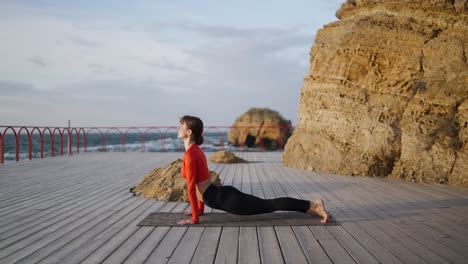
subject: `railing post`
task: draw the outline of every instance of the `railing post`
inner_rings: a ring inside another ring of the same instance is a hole
[[[70,127],[70,120],[68,120],[68,155],[71,155],[72,142],[71,138]]]
[[[68,155],[73,155],[72,148],[76,145],[76,155],[80,153],[80,134],[83,133],[83,143],[84,152],[88,152],[88,142],[93,142],[92,148],[96,147],[100,151],[107,152],[107,144],[117,145],[113,141],[109,141],[107,136],[111,130],[116,130],[120,135],[121,152],[126,152],[126,147],[129,142],[133,144],[135,140],[140,142],[141,152],[147,152],[146,145],[147,135],[149,130],[157,130],[156,135],[159,131],[159,138],[157,135],[155,140],[160,141],[161,148],[156,147],[157,151],[165,152],[169,150],[166,145],[170,140],[174,146],[176,151],[184,151],[182,142],[176,139],[172,142],[173,136],[170,132],[171,129],[177,133],[177,127],[172,126],[162,127],[155,126],[143,127],[100,127],[109,129],[105,134],[98,127],[71,128],[70,122],[68,127],[42,127],[0,126],[5,131],[0,131],[0,163],[5,163],[5,158],[19,161],[21,158],[21,152],[26,155],[27,159],[32,159],[36,156],[42,158],[46,156],[44,144],[44,136],[47,129],[49,131],[50,143],[50,157],[56,156],[55,145],[56,141],[55,137],[57,133],[60,141],[59,145],[60,155],[64,155],[65,135],[65,131],[67,134],[67,145]],[[239,127],[231,126],[206,126],[204,132],[208,134],[208,130],[213,129],[219,131],[212,134],[217,140],[207,140],[206,143],[211,142],[217,147],[214,149],[225,149],[229,142],[229,131],[235,130],[239,131]],[[256,151],[266,151],[268,146],[263,129],[269,129],[276,128],[276,126],[265,126],[259,128],[257,135]],[[278,126],[280,137],[276,143],[279,150],[284,150],[286,142],[286,137],[292,132],[293,126]],[[102,148],[99,147],[99,139],[94,137],[100,136],[93,134],[92,138],[89,137],[90,130],[95,129],[101,133],[101,144]],[[238,142],[236,146],[236,151],[248,151],[247,146],[243,143]],[[10,128],[14,144],[5,144],[7,134]],[[21,142],[21,133],[24,129],[27,134],[27,142]],[[127,138],[128,134],[134,129],[141,135]],[[32,142],[38,137],[40,146],[35,149]],[[147,128],[146,132],[142,133],[139,128]],[[38,130],[39,136],[34,135],[34,130]],[[75,133],[76,144],[73,141],[73,133]],[[252,126],[246,126],[247,129],[252,129]],[[124,128],[128,130],[122,134]],[[5,152],[12,156],[5,156]],[[160,129],[166,129],[164,132]],[[26,146],[28,150],[25,152]]]
[[[4,162],[4,142],[3,138],[4,138],[1,131],[0,132],[0,164],[3,164]]]

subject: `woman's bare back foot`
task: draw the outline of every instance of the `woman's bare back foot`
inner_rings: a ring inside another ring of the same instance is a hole
[[[310,203],[311,205],[310,209],[306,212],[309,214],[314,214],[319,216],[322,217],[321,223],[324,224],[328,222],[330,220],[332,216],[326,211],[323,200],[320,199],[320,200],[311,201]]]

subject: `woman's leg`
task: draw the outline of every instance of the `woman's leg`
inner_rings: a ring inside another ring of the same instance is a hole
[[[309,201],[286,197],[271,199],[264,199],[248,194],[241,192],[232,186],[225,186],[217,187],[212,185],[204,192],[203,199],[205,204],[212,208],[222,210],[233,214],[242,215],[249,215],[269,213],[279,210],[290,211],[296,211],[311,214],[315,214],[322,217],[322,223],[326,223],[331,217],[326,211],[322,200]]]
[[[306,213],[311,208],[310,201],[302,200],[288,197],[284,197],[272,199],[264,199],[248,194],[242,192],[231,186],[222,186],[217,198],[218,202],[222,206],[222,210],[235,214],[242,215],[250,215],[268,213],[280,210],[289,211],[296,211]]]

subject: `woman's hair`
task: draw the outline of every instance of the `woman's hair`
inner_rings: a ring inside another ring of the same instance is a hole
[[[186,123],[187,127],[192,131],[192,134],[196,144],[199,145],[203,144],[204,140],[202,133],[203,133],[204,127],[203,123],[201,119],[197,117],[186,115],[180,118],[180,124]]]

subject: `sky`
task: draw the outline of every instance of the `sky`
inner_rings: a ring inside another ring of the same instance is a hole
[[[309,52],[317,31],[327,24],[337,20],[335,13],[345,0],[301,0],[287,1],[275,0],[237,1],[149,0],[79,0],[1,0],[0,5],[0,30],[2,38],[0,44],[0,126],[67,126],[70,119],[72,126],[167,126],[178,125],[178,119],[186,114],[202,117],[206,126],[229,126],[251,107],[265,107],[276,111],[297,126],[300,94],[303,80],[309,69]]]

